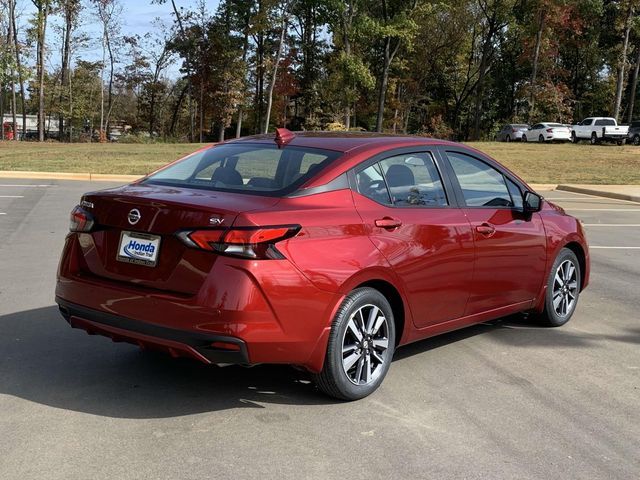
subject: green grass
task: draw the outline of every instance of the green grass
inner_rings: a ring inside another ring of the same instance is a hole
[[[636,184],[640,184],[640,147],[608,145],[592,146],[584,144],[553,144],[477,142],[470,145],[497,159],[530,183]],[[12,170],[120,174],[144,174],[200,148],[201,144],[79,144],[0,142],[0,170]]]
[[[593,146],[585,144],[553,144],[479,142],[468,144],[501,162],[529,183],[573,183],[596,184],[640,184],[640,148],[632,145],[618,146],[614,144],[606,144]]]
[[[44,171],[49,172],[67,172],[113,174],[146,174],[203,146],[199,144],[65,144],[54,142],[41,143],[33,142],[0,142],[0,170]]]

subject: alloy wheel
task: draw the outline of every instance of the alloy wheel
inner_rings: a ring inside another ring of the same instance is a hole
[[[560,317],[565,317],[571,313],[576,303],[578,291],[578,275],[576,267],[571,260],[564,260],[558,267],[555,274],[553,286],[553,306],[556,314]]]
[[[350,382],[356,385],[366,385],[375,381],[383,371],[385,363],[391,360],[388,358],[389,338],[389,328],[388,321],[382,310],[373,304],[366,304],[354,312],[349,319],[342,341],[342,368]]]

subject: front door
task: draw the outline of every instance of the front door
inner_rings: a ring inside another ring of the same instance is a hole
[[[473,231],[476,255],[472,289],[465,314],[470,315],[533,301],[540,290],[545,277],[546,237],[540,214],[526,215],[522,213],[522,190],[515,181],[484,160],[458,151],[446,151],[454,179],[459,183],[458,193],[465,205],[465,211]]]

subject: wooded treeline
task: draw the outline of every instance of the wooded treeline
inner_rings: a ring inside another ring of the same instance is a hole
[[[164,4],[174,11],[170,25],[158,20],[146,35],[129,35],[123,26],[128,4],[123,0],[0,0],[0,110],[14,117],[19,130],[29,114],[38,114],[40,141],[48,135],[45,118],[54,118],[62,141],[86,140],[95,131],[103,141],[126,131],[131,138],[149,138],[182,141],[208,141],[273,130],[277,125],[297,129],[359,130],[416,133],[461,140],[491,138],[502,122],[571,121],[590,115],[611,115],[625,121],[633,120],[640,62],[640,0],[222,0],[218,3],[203,1],[149,0],[149,4]]]

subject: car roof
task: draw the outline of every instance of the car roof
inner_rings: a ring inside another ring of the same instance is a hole
[[[453,142],[425,137],[417,136],[362,132],[337,132],[315,131],[313,132],[293,132],[294,138],[286,144],[292,146],[332,150],[346,153],[357,148],[366,147],[373,148],[383,146],[390,148],[403,146],[408,143],[426,145],[458,145]],[[245,143],[274,143],[274,134],[262,134],[238,138],[225,142],[226,144]]]

